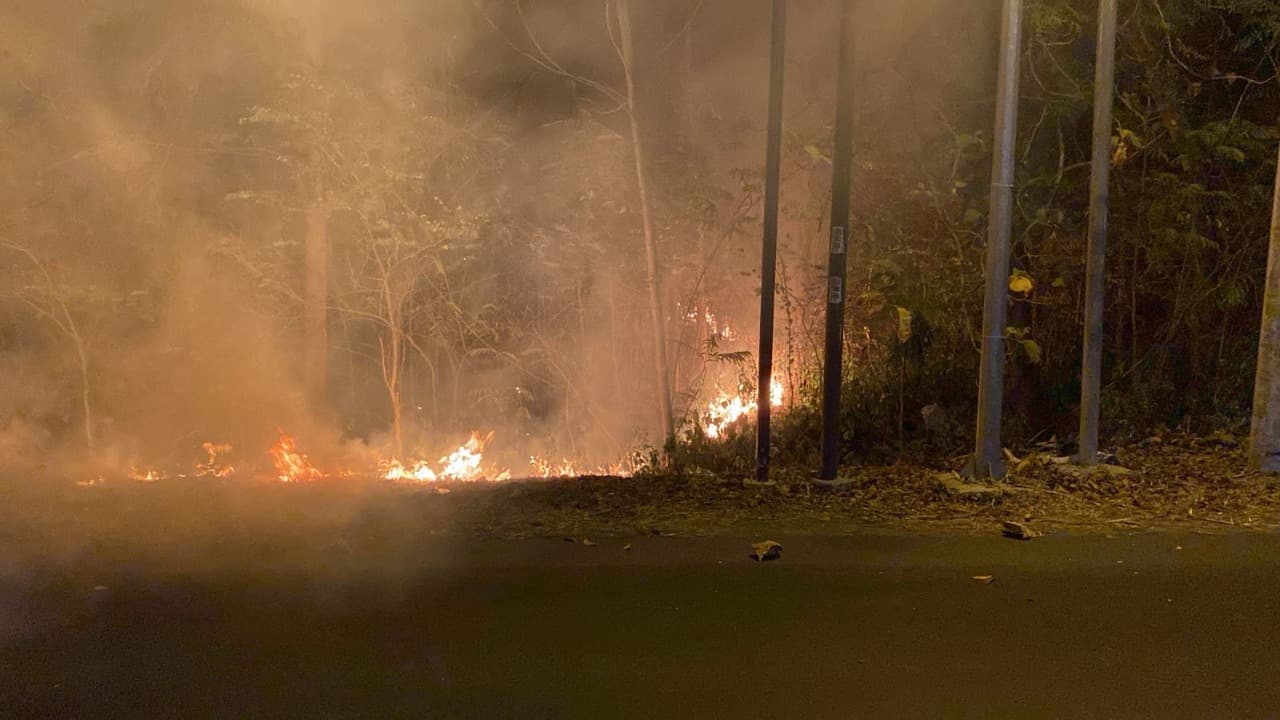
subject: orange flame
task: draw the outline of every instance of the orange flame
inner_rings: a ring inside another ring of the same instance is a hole
[[[558,463],[538,456],[532,456],[529,463],[539,478],[569,478],[578,477],[579,473],[572,461],[567,458]]]
[[[386,467],[384,478],[393,481],[437,482],[438,478],[436,474],[425,461],[420,461],[409,469],[398,460],[393,460]]]
[[[426,461],[418,461],[409,466],[397,459],[384,463],[382,472],[385,479],[393,481],[411,481],[432,483],[440,481],[473,482],[486,479],[486,474],[482,467],[484,447],[492,440],[494,432],[482,436],[479,432],[473,432],[467,443],[440,459],[437,464],[440,469],[436,470]],[[501,482],[510,478],[510,472],[503,471],[492,477],[492,481]]]
[[[464,482],[479,480],[483,475],[481,468],[484,447],[493,437],[494,433],[490,432],[483,439],[478,432],[473,432],[468,442],[439,461],[443,467],[440,474],[444,479]]]
[[[708,406],[707,419],[703,429],[706,436],[711,439],[722,439],[727,433],[729,427],[744,417],[752,415],[757,411],[754,401],[741,394],[732,397],[722,391]],[[784,386],[775,379],[770,386],[770,407],[780,407],[784,400]]]
[[[308,457],[297,450],[297,440],[281,431],[280,440],[269,450],[280,481],[286,483],[293,483],[315,481],[324,478],[324,473],[312,465]]]
[[[132,468],[130,474],[130,479],[140,482],[150,483],[157,482],[166,478],[165,472],[154,470],[148,470],[144,472],[140,471],[136,468]]]
[[[196,464],[196,477],[206,477],[225,478],[234,475],[236,471],[233,466],[224,464],[220,461],[220,457],[230,453],[234,448],[229,444],[218,444],[206,441],[202,446],[208,457],[206,462]]]

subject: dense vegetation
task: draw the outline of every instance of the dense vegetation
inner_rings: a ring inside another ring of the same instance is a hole
[[[112,448],[218,434],[253,448],[277,426],[318,419],[353,436],[428,446],[439,435],[495,426],[525,445],[518,453],[613,458],[660,428],[646,299],[645,256],[628,113],[641,125],[677,414],[692,428],[716,390],[750,392],[754,349],[767,2],[743,11],[743,0],[634,3],[636,93],[628,98],[613,3],[389,2],[366,11],[330,1],[293,15],[274,4],[234,0],[55,2],[0,10],[0,435],[12,455],[73,439]],[[1280,8],[1266,0],[1122,1],[1105,367],[1106,436],[1144,436],[1157,426],[1231,427],[1248,415],[1280,107]],[[866,8],[860,57],[855,219],[845,396],[849,458],[964,451],[976,388],[996,32],[993,11],[922,0]],[[1092,86],[1093,2],[1033,0],[1029,3],[1022,92],[1008,396],[1011,441],[1070,440],[1078,391]],[[788,392],[777,451],[787,460],[807,463],[815,450],[825,227],[829,196],[835,3],[796,6],[789,78],[778,372]],[[742,470],[751,457],[745,433],[715,444],[692,432],[684,458]],[[315,299],[308,243],[328,248],[320,307],[324,362],[315,363]],[[320,366],[320,401],[302,388]]]

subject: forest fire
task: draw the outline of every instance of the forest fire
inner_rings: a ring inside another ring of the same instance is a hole
[[[234,450],[230,444],[220,444],[209,442],[204,442],[202,447],[208,456],[206,462],[196,464],[196,477],[203,477],[227,478],[235,474],[236,470],[233,466],[222,463],[220,458]]]
[[[715,399],[709,403],[706,416],[707,420],[703,428],[705,436],[714,440],[723,439],[726,435],[729,427],[743,418],[752,415],[756,412],[755,400],[742,393],[732,397],[721,390]],[[773,380],[770,389],[770,407],[780,407],[784,400],[784,387],[780,382]]]
[[[152,483],[164,481],[174,477],[179,478],[227,478],[233,476],[236,471],[234,467],[220,460],[234,449],[230,444],[206,442],[201,445],[207,456],[206,460],[194,463],[194,472],[180,471],[172,473],[156,468],[140,469],[136,466],[131,468],[127,478],[133,481],[143,483]],[[101,484],[101,478],[98,482],[89,485]]]
[[[420,461],[411,467],[407,467],[397,459],[386,465],[383,476],[386,480],[397,481],[437,482],[439,477],[426,461]]]
[[[295,438],[282,432],[276,444],[271,448],[270,452],[279,480],[284,483],[294,483],[316,481],[324,478],[325,474],[314,466],[306,455],[300,452]]]
[[[152,470],[141,471],[134,467],[130,473],[130,479],[138,482],[149,483],[156,482],[167,478],[166,474],[160,471]]]
[[[532,456],[530,460],[530,465],[537,477],[545,479],[552,478],[566,478],[577,477],[579,473],[576,468],[574,462],[566,458],[558,463],[544,457]]]
[[[438,482],[476,482],[485,481],[500,482],[510,479],[511,475],[508,471],[495,472],[491,477],[483,467],[483,453],[486,446],[494,436],[494,432],[483,434],[474,431],[466,443],[442,458],[437,463],[439,470],[433,469],[430,463],[420,460],[408,466],[398,460],[392,460],[384,464],[381,476],[387,480],[431,483]]]
[[[481,476],[481,465],[484,447],[492,438],[494,433],[491,432],[483,438],[477,433],[473,433],[468,442],[447,456],[441,459],[442,469],[441,476],[447,480],[468,481],[478,480]]]

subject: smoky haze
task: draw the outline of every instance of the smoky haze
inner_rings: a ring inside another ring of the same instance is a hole
[[[623,75],[600,2],[524,2],[473,1],[123,0],[95,3],[53,2],[0,9],[0,384],[0,457],[17,472],[43,466],[64,477],[191,463],[204,440],[231,443],[241,471],[271,472],[265,451],[281,429],[299,436],[313,456],[362,468],[375,456],[437,457],[476,431],[494,432],[493,461],[523,475],[532,454],[596,467],[660,437],[632,146],[619,97]],[[637,113],[644,130],[678,413],[694,427],[717,392],[737,395],[753,375],[758,281],[758,181],[763,160],[768,2],[635,2]],[[929,148],[954,131],[937,123],[941,107],[967,106],[977,128],[985,116],[996,12],[938,0],[864,2],[859,9],[859,170],[892,165],[901,184],[933,170]],[[790,399],[813,391],[827,187],[838,3],[796,3],[791,14],[783,270],[789,304],[779,332],[789,358],[780,370]],[[858,191],[859,213],[874,218],[880,184]],[[942,39],[958,27],[971,29],[972,48]]]

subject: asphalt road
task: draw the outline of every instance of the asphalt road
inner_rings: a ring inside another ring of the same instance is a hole
[[[774,538],[786,544],[781,561],[759,565],[747,558],[749,540],[656,538],[579,543],[433,540],[397,549],[324,550],[338,559],[313,565],[272,561],[269,552],[243,554],[202,570],[100,557],[7,572],[0,594],[0,718],[1280,718],[1280,537],[1148,534],[1116,537],[1047,537],[1024,543],[991,537]]]

